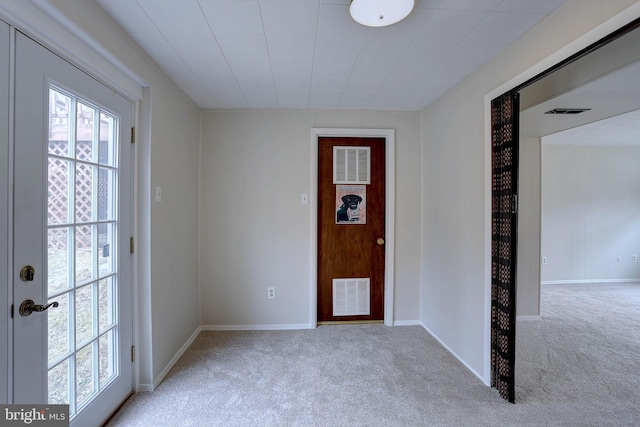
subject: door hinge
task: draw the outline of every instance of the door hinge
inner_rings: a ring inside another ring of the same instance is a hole
[[[132,127],[131,130],[131,142],[132,144],[135,143],[135,127]]]
[[[131,362],[135,362],[135,346],[132,346],[131,349]]]
[[[11,304],[10,313],[12,320],[14,317],[14,306],[15,305]]]
[[[518,212],[518,196],[517,194],[513,194],[512,199],[512,214],[517,214]]]
[[[134,254],[134,237],[130,237],[130,253]]]

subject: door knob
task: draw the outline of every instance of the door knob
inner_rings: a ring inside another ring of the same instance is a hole
[[[26,282],[33,281],[35,274],[35,268],[29,265],[27,265],[23,267],[22,268],[19,275],[21,280],[22,281]]]
[[[383,238],[378,238],[376,242],[379,245],[384,245],[385,241]]]
[[[59,303],[57,302],[53,302],[45,306],[39,304],[35,304],[33,300],[29,299],[23,301],[19,308],[19,312],[21,316],[29,316],[33,312],[42,312],[46,310],[51,306],[58,307]]]

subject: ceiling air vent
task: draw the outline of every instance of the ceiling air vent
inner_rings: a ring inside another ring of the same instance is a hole
[[[554,114],[573,115],[583,113],[583,112],[592,110],[589,108],[556,108],[551,110],[544,113],[545,114]]]

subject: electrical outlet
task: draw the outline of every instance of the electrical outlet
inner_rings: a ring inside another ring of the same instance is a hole
[[[268,287],[267,290],[267,298],[270,299],[275,299],[275,287]]]
[[[632,255],[632,262],[637,262],[637,255]]]
[[[546,256],[543,256],[542,259],[542,264],[545,265],[547,264],[548,260]]]

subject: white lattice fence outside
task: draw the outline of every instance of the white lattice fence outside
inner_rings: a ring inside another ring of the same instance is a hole
[[[93,174],[96,167],[81,163],[76,164],[74,173],[75,177],[75,192],[74,196],[75,208],[75,218],[70,218],[69,194],[70,186],[70,166],[72,162],[58,158],[50,158],[48,173],[48,218],[49,224],[58,224],[83,223],[97,220],[92,217],[94,199],[93,196],[94,180],[98,177]],[[76,241],[77,249],[91,248],[91,227],[76,227]],[[68,141],[49,141],[49,153],[58,156],[68,156]],[[78,141],[76,145],[77,158],[86,159],[92,159],[92,146],[91,141]],[[60,248],[66,247],[67,243],[63,234],[58,234],[61,236],[48,244],[54,244]],[[102,189],[101,193],[106,194],[107,183],[99,182],[98,188]]]

